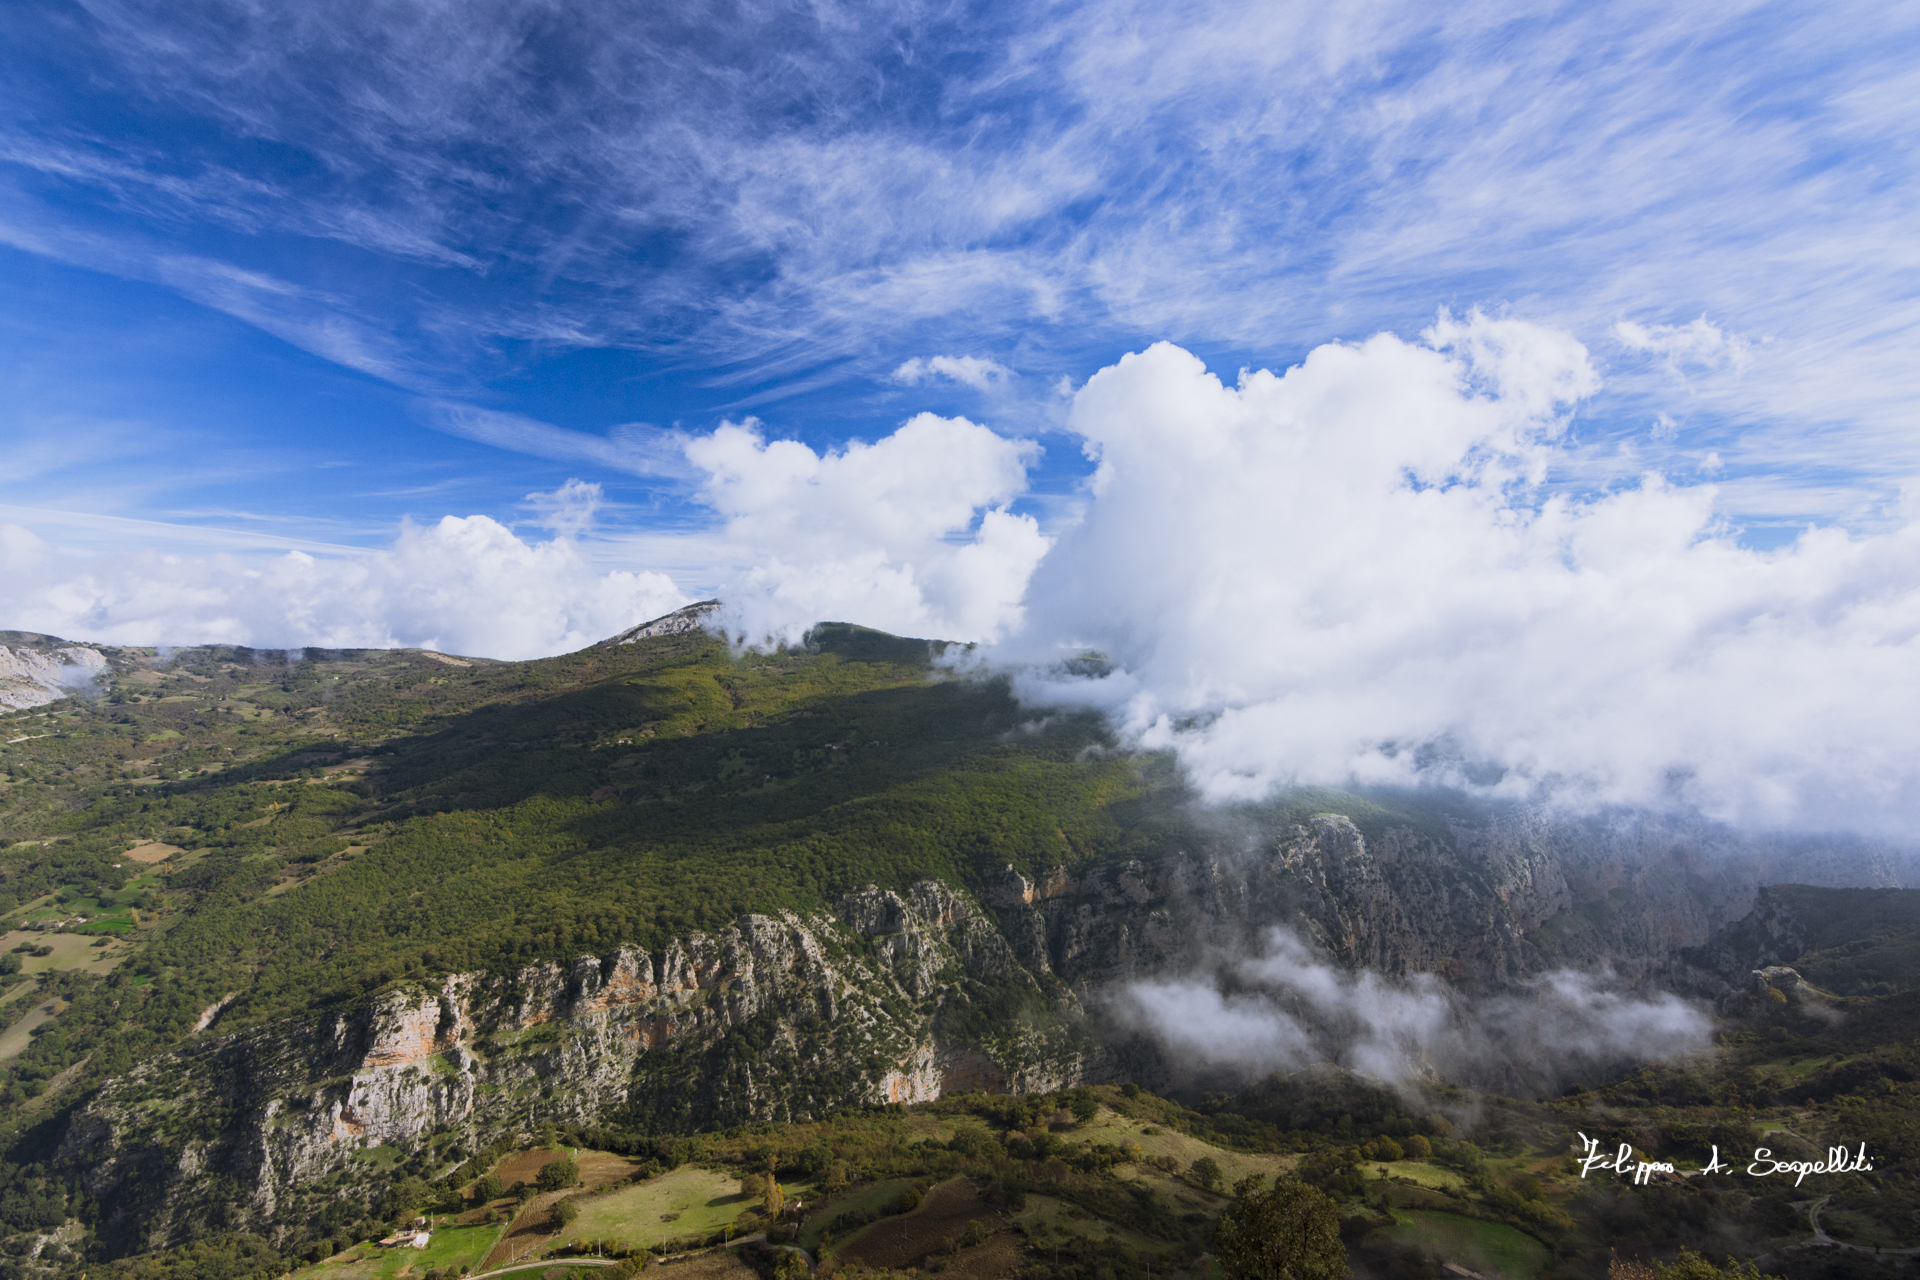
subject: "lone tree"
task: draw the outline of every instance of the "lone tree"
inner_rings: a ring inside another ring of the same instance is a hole
[[[559,1190],[573,1185],[578,1182],[578,1168],[574,1161],[563,1155],[546,1163],[540,1171],[537,1182],[540,1190],[545,1191]]]
[[[1191,1163],[1190,1172],[1194,1180],[1203,1188],[1209,1191],[1214,1191],[1219,1187],[1223,1176],[1220,1166],[1213,1158],[1202,1156]]]
[[[1339,1235],[1339,1213],[1333,1202],[1317,1189],[1295,1179],[1281,1179],[1266,1193],[1247,1186],[1231,1216],[1222,1219],[1215,1233],[1216,1252],[1227,1274],[1235,1280],[1344,1280],[1347,1274],[1346,1252]]]

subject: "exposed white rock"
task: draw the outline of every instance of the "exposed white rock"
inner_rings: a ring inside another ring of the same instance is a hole
[[[613,637],[605,643],[614,644],[630,644],[641,640],[702,631],[707,628],[708,620],[723,607],[718,599],[697,602],[642,624]]]
[[[94,649],[79,645],[65,645],[55,648],[0,645],[0,708],[23,709],[52,703],[89,686],[109,668],[108,660]]]

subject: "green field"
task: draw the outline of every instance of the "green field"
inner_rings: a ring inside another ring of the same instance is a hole
[[[1382,1167],[1388,1169],[1388,1178],[1403,1177],[1422,1186],[1451,1193],[1465,1187],[1467,1181],[1455,1171],[1422,1161],[1402,1161],[1384,1165],[1370,1164],[1364,1167],[1370,1172]]]
[[[1143,1252],[1156,1252],[1156,1242],[1129,1230],[1122,1223],[1096,1217],[1068,1202],[1045,1195],[1029,1195],[1025,1209],[1014,1217],[1040,1248],[1053,1247],[1071,1256],[1073,1239],[1097,1242],[1122,1241]]]
[[[897,1178],[880,1181],[817,1206],[808,1214],[797,1243],[810,1250],[818,1247],[823,1228],[840,1215],[871,1212],[877,1213],[895,1202],[912,1183],[911,1179]],[[840,1233],[843,1239],[847,1234],[843,1229]]]
[[[738,1176],[694,1166],[685,1166],[658,1177],[598,1195],[579,1197],[579,1216],[564,1234],[570,1238],[623,1240],[638,1248],[688,1236],[710,1234],[735,1221],[742,1213],[757,1206],[740,1195]],[[796,1184],[782,1184],[789,1197],[805,1192]],[[666,1215],[677,1215],[674,1221],[664,1221]]]
[[[1472,1270],[1492,1269],[1510,1280],[1534,1280],[1553,1258],[1550,1250],[1537,1239],[1512,1227],[1438,1211],[1406,1210],[1394,1212],[1396,1225],[1389,1233],[1398,1242],[1418,1245],[1448,1261],[1456,1262]]]
[[[497,1225],[436,1229],[426,1249],[400,1248],[383,1249],[365,1244],[349,1251],[338,1260],[329,1260],[295,1273],[302,1280],[394,1280],[404,1268],[413,1277],[432,1269],[471,1267],[476,1270],[501,1230]]]
[[[1075,1131],[1075,1138],[1118,1146],[1128,1142],[1138,1145],[1147,1161],[1170,1156],[1183,1174],[1200,1157],[1211,1157],[1222,1170],[1222,1188],[1229,1188],[1240,1179],[1255,1174],[1271,1177],[1289,1170],[1296,1161],[1290,1156],[1244,1153],[1224,1150],[1189,1135],[1124,1116],[1103,1107],[1093,1121]],[[1147,1129],[1158,1129],[1149,1135]]]

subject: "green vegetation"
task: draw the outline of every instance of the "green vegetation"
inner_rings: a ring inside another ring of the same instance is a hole
[[[1443,1253],[1473,1270],[1487,1269],[1516,1280],[1532,1280],[1543,1273],[1552,1259],[1552,1251],[1538,1239],[1511,1226],[1497,1222],[1472,1219],[1453,1213],[1423,1210],[1406,1210],[1393,1213],[1394,1226],[1385,1233],[1393,1241]]]
[[[578,1199],[579,1216],[568,1228],[569,1234],[589,1239],[617,1239],[639,1249],[652,1249],[676,1240],[705,1239],[737,1221],[752,1205],[738,1191],[738,1176],[690,1164],[642,1182]]]
[[[850,889],[936,878],[976,888],[1009,864],[1028,875],[1191,848],[1197,831],[1169,762],[1120,754],[1091,717],[1034,718],[998,683],[944,675],[925,643],[827,627],[804,649],[741,655],[701,635],[593,649],[537,663],[457,665],[412,652],[117,651],[106,695],[1,718],[0,837],[0,1130],[1,1280],[42,1274],[18,1259],[32,1241],[65,1227],[98,1272],[127,1280],[275,1278],[301,1266],[328,1280],[477,1269],[505,1228],[538,1220],[542,1254],[705,1247],[717,1235],[762,1229],[845,1265],[1055,1280],[1116,1280],[1189,1271],[1221,1246],[1216,1224],[1258,1208],[1250,1178],[1289,1177],[1331,1205],[1350,1257],[1377,1275],[1430,1275],[1437,1259],[1518,1277],[1600,1276],[1609,1250],[1671,1262],[1682,1247],[1731,1240],[1774,1249],[1811,1239],[1807,1192],[1780,1180],[1690,1180],[1635,1188],[1569,1168],[1574,1132],[1633,1142],[1688,1164],[1769,1144],[1784,1159],[1867,1142],[1877,1171],[1819,1185],[1824,1230],[1862,1248],[1913,1246],[1920,1196],[1920,910],[1911,894],[1777,889],[1808,931],[1801,972],[1831,994],[1819,1009],[1771,997],[1735,1011],[1715,1060],[1588,1082],[1561,1099],[1519,1102],[1436,1084],[1420,1102],[1332,1070],[1264,1081],[1236,1095],[1164,1099],[1128,1085],[1026,1099],[968,1095],[917,1108],[848,1112],[814,1122],[687,1134],[641,1108],[554,1137],[583,1153],[523,1152],[525,1169],[503,1178],[500,1151],[451,1131],[375,1149],[285,1214],[270,1242],[209,1216],[196,1243],[136,1257],[83,1186],[48,1173],[71,1110],[99,1083],[185,1044],[205,1018],[223,1035],[346,1009],[384,988],[676,940],[752,912],[825,910]],[[1407,825],[1448,841],[1454,801],[1300,792],[1249,812],[1274,825],[1337,809],[1370,835]],[[985,991],[953,1012],[955,1033],[985,1032],[1045,1011],[1055,993]],[[416,1212],[435,1218],[435,1245],[411,1258],[367,1244]],[[596,1151],[630,1158],[637,1177],[605,1187],[594,1179]],[[1589,929],[1613,907],[1604,901],[1550,922],[1547,932]],[[791,1254],[753,1262],[770,1276]]]
[[[1215,1232],[1216,1248],[1224,1270],[1235,1280],[1339,1280],[1347,1274],[1346,1251],[1339,1234],[1340,1215],[1333,1201],[1322,1192],[1295,1179],[1283,1179],[1263,1192],[1255,1181],[1241,1189],[1230,1215],[1221,1220]]]

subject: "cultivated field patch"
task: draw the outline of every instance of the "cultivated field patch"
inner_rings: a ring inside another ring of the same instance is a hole
[[[492,1172],[499,1176],[504,1186],[510,1188],[518,1181],[534,1186],[544,1166],[556,1160],[573,1159],[578,1165],[581,1161],[572,1148],[531,1148],[511,1153],[494,1164]]]
[[[18,953],[22,963],[22,972],[30,975],[52,970],[75,970],[103,976],[114,968],[127,953],[127,947],[117,941],[103,947],[95,947],[99,936],[15,929],[0,936],[0,952],[9,952],[22,945],[34,948],[51,948],[50,955],[36,955],[29,951]]]
[[[1018,1240],[1009,1233],[1001,1233],[980,1244],[961,1250],[940,1274],[953,1280],[1012,1280],[1024,1274],[1027,1264],[1027,1257]]]
[[[966,1178],[955,1178],[931,1188],[921,1206],[907,1214],[884,1219],[863,1229],[834,1251],[834,1258],[875,1268],[901,1269],[913,1264],[951,1240],[960,1241],[971,1222],[984,1218],[997,1228],[1001,1220],[978,1196]]]
[[[186,852],[181,846],[157,842],[147,842],[135,846],[127,850],[124,857],[145,864],[156,864],[164,861],[174,855]]]
[[[1216,1147],[1198,1138],[1124,1116],[1102,1107],[1093,1121],[1065,1135],[1070,1139],[1117,1145],[1129,1142],[1139,1145],[1147,1162],[1162,1157],[1171,1157],[1182,1173],[1201,1157],[1211,1157],[1221,1169],[1223,1187],[1230,1187],[1240,1179],[1253,1174],[1274,1176],[1291,1170],[1298,1157],[1235,1152]]]
[[[1415,1161],[1404,1161],[1385,1164],[1366,1163],[1362,1167],[1369,1176],[1377,1176],[1377,1170],[1382,1167],[1386,1168],[1388,1178],[1405,1178],[1424,1187],[1446,1192],[1461,1190],[1467,1185],[1464,1176],[1453,1170],[1427,1163]]]
[[[552,1206],[563,1193],[545,1193],[536,1196],[527,1202],[484,1259],[484,1267],[492,1268],[532,1256],[559,1235],[558,1226],[551,1221]]]
[[[692,1165],[685,1165],[657,1177],[596,1195],[582,1196],[576,1202],[580,1212],[565,1234],[588,1239],[614,1239],[626,1241],[631,1247],[644,1247],[685,1237],[710,1235],[731,1223],[756,1203],[739,1194],[739,1177]],[[803,1193],[802,1187],[782,1184],[789,1196]]]
[[[479,1270],[481,1255],[486,1252],[497,1231],[490,1226],[470,1228],[435,1228],[428,1248],[417,1250],[409,1247],[384,1249],[366,1243],[294,1273],[291,1280],[411,1280],[432,1269],[457,1271],[461,1266]]]
[[[1409,1210],[1394,1212],[1396,1223],[1389,1234],[1396,1242],[1416,1244],[1446,1260],[1476,1271],[1490,1270],[1511,1280],[1533,1280],[1552,1259],[1551,1251],[1537,1239],[1513,1227],[1438,1211]]]
[[[639,1165],[628,1158],[605,1152],[582,1150],[575,1157],[582,1188],[592,1190],[610,1186],[625,1181],[638,1171]]]

